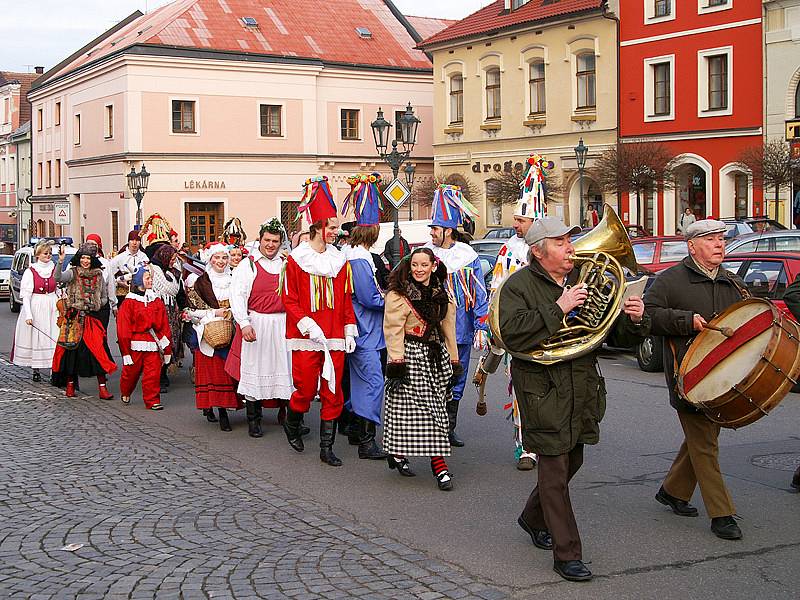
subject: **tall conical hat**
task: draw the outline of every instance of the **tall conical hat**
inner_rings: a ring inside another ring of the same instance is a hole
[[[379,224],[381,215],[384,211],[383,196],[380,189],[381,176],[378,172],[370,174],[355,174],[347,178],[347,183],[351,186],[351,190],[342,205],[341,214],[345,215],[352,200],[357,225],[371,226]]]
[[[304,184],[304,193],[298,208],[298,214],[295,220],[299,219],[301,215],[305,215],[308,222],[312,224],[320,222],[330,218],[336,217],[337,211],[333,196],[329,186],[327,176],[316,176],[306,180]]]
[[[460,186],[445,184],[440,184],[435,191],[432,205],[431,222],[430,227],[437,226],[445,228],[457,229],[458,225],[471,220],[478,215],[476,208],[463,197]]]

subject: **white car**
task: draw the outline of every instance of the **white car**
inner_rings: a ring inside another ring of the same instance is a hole
[[[10,299],[10,278],[11,266],[13,259],[13,255],[0,255],[0,299]]]

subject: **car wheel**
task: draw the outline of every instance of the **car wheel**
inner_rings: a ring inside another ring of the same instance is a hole
[[[12,293],[9,297],[9,307],[12,313],[19,313],[21,305],[14,300],[13,294]]]
[[[649,372],[659,372],[663,370],[663,351],[661,338],[656,336],[648,336],[637,346],[636,356],[639,367],[642,371]]]

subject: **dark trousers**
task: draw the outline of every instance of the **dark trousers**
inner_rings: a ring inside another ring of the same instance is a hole
[[[582,560],[582,549],[580,536],[571,504],[568,483],[580,468],[583,462],[583,444],[578,444],[569,453],[553,456],[540,455],[538,465],[538,481],[526,504],[522,515],[523,519],[531,528],[549,531],[552,535],[554,559],[559,561]]]

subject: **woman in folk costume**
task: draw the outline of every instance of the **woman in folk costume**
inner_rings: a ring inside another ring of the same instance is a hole
[[[262,437],[263,433],[261,427],[262,407],[281,408],[287,405],[293,390],[290,366],[290,360],[286,339],[286,316],[279,290],[284,261],[280,253],[281,245],[285,237],[285,232],[281,222],[274,218],[260,227],[258,248],[240,263],[233,273],[230,304],[237,326],[230,352],[226,362],[226,372],[238,382],[237,392],[245,397],[249,436]]]
[[[141,375],[142,381],[142,394],[145,407],[150,410],[161,410],[159,377],[162,366],[161,351],[164,355],[163,363],[168,364],[172,356],[171,332],[166,307],[162,299],[154,292],[152,271],[156,268],[143,266],[131,278],[131,290],[119,310],[116,321],[118,342],[123,359],[123,365],[120,383],[121,401],[126,404],[130,404],[130,398]]]
[[[91,233],[86,236],[85,243],[87,247],[94,248],[94,253],[98,258],[103,268],[103,273],[104,279],[108,288],[108,296],[107,309],[104,306],[101,311],[102,322],[107,331],[111,313],[116,314],[118,302],[116,296],[116,282],[111,271],[111,261],[105,258],[103,253],[102,238],[97,234]]]
[[[41,381],[40,369],[51,368],[59,332],[59,328],[57,322],[55,264],[52,260],[52,246],[50,242],[41,241],[33,248],[35,260],[23,274],[20,285],[20,295],[22,302],[22,308],[16,326],[12,355],[12,364],[33,368],[33,381]]]
[[[236,393],[236,382],[225,370],[225,363],[230,347],[230,340],[226,346],[215,348],[209,345],[204,337],[205,327],[213,321],[228,318],[232,279],[228,263],[228,254],[226,246],[216,242],[203,252],[207,264],[206,271],[200,276],[190,275],[186,281],[189,306],[184,312],[185,318],[192,323],[189,345],[194,355],[196,407],[202,410],[204,415],[208,417],[214,407],[218,407],[220,430],[231,431],[227,410],[242,408]]]
[[[384,391],[384,382],[382,354],[385,348],[383,329],[384,295],[376,280],[376,267],[370,249],[376,243],[379,233],[380,216],[383,210],[383,202],[380,190],[380,174],[355,174],[347,179],[352,189],[342,207],[342,214],[346,214],[351,201],[353,205],[356,223],[351,231],[348,244],[343,249],[352,273],[353,289],[352,300],[358,331],[355,350],[346,358],[349,371],[349,392],[346,409],[353,414],[355,422],[350,425],[356,432],[359,458],[383,460],[387,457],[376,442],[376,427],[381,425],[381,413]]]
[[[57,383],[62,381],[66,382],[66,397],[74,397],[76,378],[97,376],[100,399],[110,399],[114,396],[107,390],[107,375],[115,371],[118,367],[111,357],[107,342],[106,330],[102,322],[101,308],[107,305],[108,288],[104,280],[101,263],[90,248],[82,246],[71,259],[69,269],[61,270],[65,255],[62,247],[55,270],[55,280],[67,285],[62,299],[61,324],[58,344],[53,357],[52,368]]]
[[[352,286],[349,267],[343,254],[332,245],[336,238],[338,229],[335,204],[326,177],[316,177],[306,181],[304,195],[299,207],[299,216],[305,214],[311,224],[309,241],[302,243],[292,251],[286,262],[283,279],[282,297],[286,312],[287,347],[292,351],[292,377],[295,390],[292,394],[284,427],[290,446],[301,453],[304,449],[301,431],[303,414],[309,410],[311,403],[318,393],[321,401],[320,422],[320,460],[332,466],[340,466],[343,462],[333,453],[337,419],[342,411],[343,399],[341,384],[344,365],[344,353],[354,351],[357,331],[351,296]]]
[[[414,476],[407,458],[411,456],[431,456],[431,468],[440,490],[452,490],[452,476],[444,459],[451,451],[447,405],[451,401],[453,384],[463,371],[459,358],[455,335],[456,307],[446,288],[447,271],[429,248],[417,248],[392,271],[385,301],[384,334],[387,343],[388,359],[386,372],[384,450],[389,454],[388,465],[404,476]]]
[[[172,360],[177,360],[183,356],[183,345],[180,334],[182,326],[181,313],[178,303],[178,296],[181,291],[181,272],[176,268],[177,252],[171,244],[165,242],[158,245],[157,249],[153,252],[150,265],[150,272],[152,280],[152,291],[163,303],[166,309],[171,333],[171,346]],[[166,393],[170,384],[167,370],[169,365],[165,362],[160,368],[160,393]]]
[[[478,349],[486,347],[488,326],[486,322],[488,311],[488,298],[479,257],[471,246],[462,242],[457,227],[476,215],[476,210],[462,195],[460,187],[440,184],[435,192],[432,206],[431,241],[426,245],[447,268],[447,286],[456,303],[456,336],[460,363],[468,366],[473,342]],[[460,447],[464,444],[455,433],[459,403],[463,395],[467,374],[465,369],[454,384],[452,399],[447,406],[450,431],[449,439],[453,446]]]

